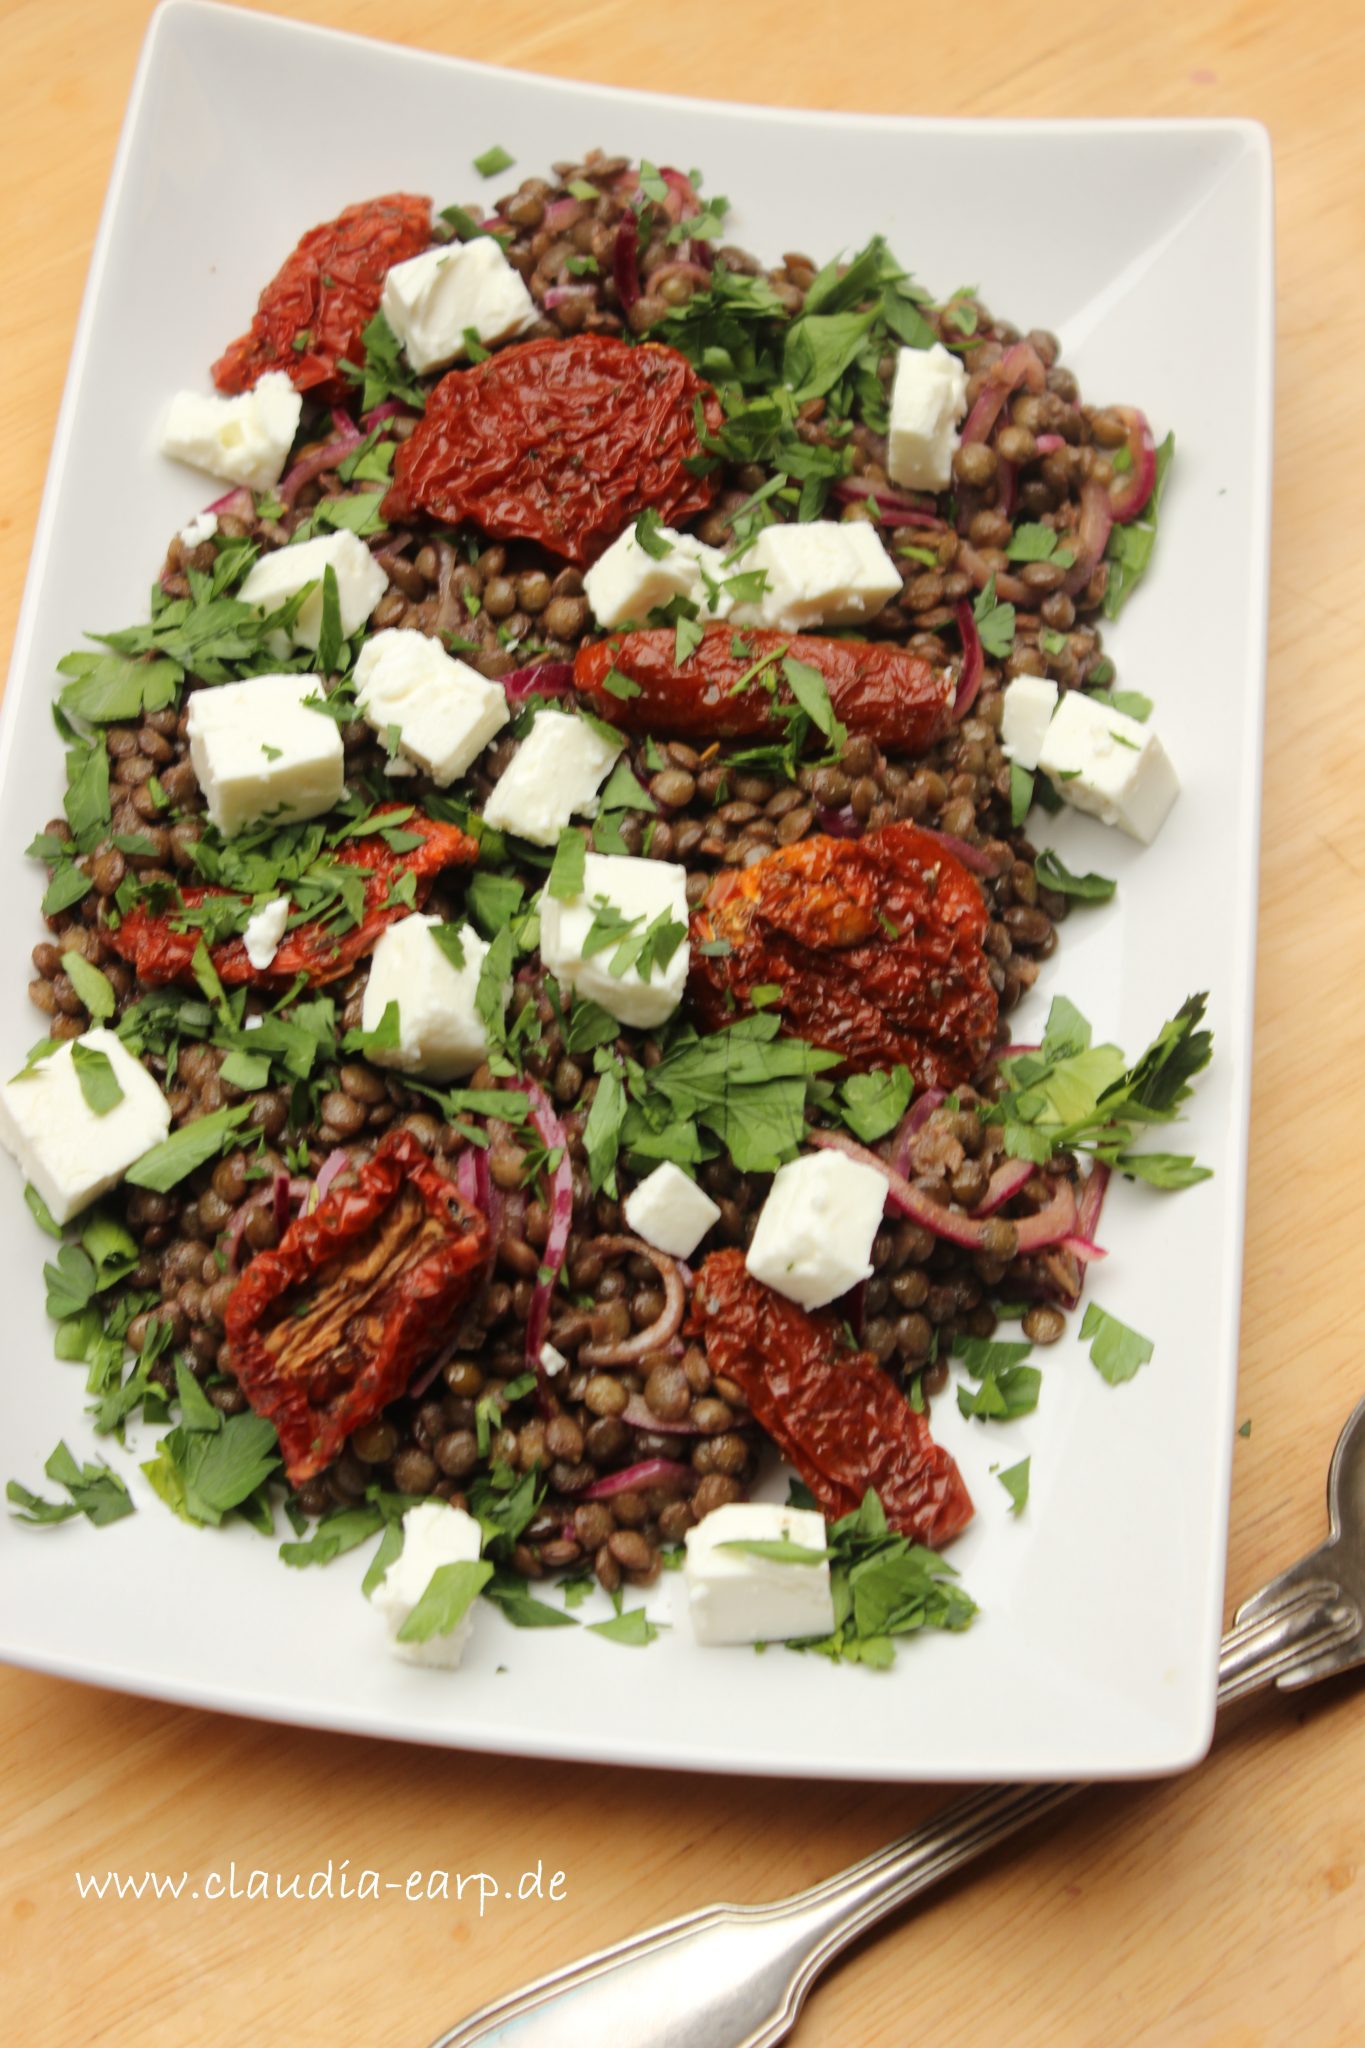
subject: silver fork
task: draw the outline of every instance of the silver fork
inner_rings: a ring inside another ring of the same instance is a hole
[[[918,1830],[806,1892],[761,1906],[714,1905],[677,1918],[558,1970],[473,2014],[433,2043],[431,2048],[566,2048],[591,2041],[595,2048],[767,2048],[787,2037],[811,1984],[834,1956],[885,1916],[1084,1788],[1078,1783],[990,1788],[966,1799]],[[1325,1543],[1242,1603],[1221,1645],[1217,1699],[1221,1707],[1269,1684],[1292,1691],[1365,1662],[1365,1399],[1349,1418],[1336,1444],[1327,1479],[1330,1533]]]

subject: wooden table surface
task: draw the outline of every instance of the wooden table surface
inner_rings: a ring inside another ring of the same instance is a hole
[[[853,110],[990,115],[1250,115],[1268,124],[1275,145],[1279,212],[1279,409],[1258,1011],[1240,1411],[1254,1426],[1236,1448],[1228,1586],[1243,1592],[1319,1538],[1325,1463],[1339,1423],[1365,1383],[1356,1352],[1357,1190],[1365,1061],[1319,1085],[1325,1047],[1358,1048],[1365,863],[1360,662],[1365,620],[1354,503],[1365,452],[1365,363],[1350,336],[1365,258],[1365,12],[1341,0],[1155,0],[1127,9],[1096,0],[1031,11],[997,0],[962,9],[865,0],[828,33],[823,12],[760,0],[695,0],[685,9],[628,0],[457,7],[428,0],[276,0],[275,11],[478,59],[614,84]],[[527,1975],[716,1895],[756,1902],[828,1874],[944,1803],[935,1792],[676,1777],[438,1753],[235,1721],[0,1670],[0,1966],[11,2039],[40,2048],[76,2043],[215,2048],[276,2037],[296,2048],[421,2048],[441,2026]],[[1101,1791],[845,1961],[814,1995],[794,2037],[802,2048],[897,2048],[912,2037],[970,2048],[1149,2043],[1165,2048],[1328,2048],[1364,2040],[1365,1703],[1345,1685],[1295,1704],[1275,1699],[1238,1710],[1193,1778]],[[0,632],[12,633],[80,294],[121,116],[149,9],[144,0],[2,0],[0,50],[5,72],[3,406],[7,483],[0,501]],[[564,1872],[563,1899],[452,1903],[79,1901],[74,1870],[227,1866],[377,1868],[386,1876],[431,1869]]]

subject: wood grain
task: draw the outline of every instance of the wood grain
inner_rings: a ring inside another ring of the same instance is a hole
[[[1365,850],[1358,639],[1365,633],[1353,488],[1365,449],[1365,378],[1353,315],[1365,251],[1365,14],[1345,0],[1303,0],[1294,8],[1229,0],[1151,0],[1140,10],[1089,0],[1031,14],[999,0],[960,10],[864,0],[834,35],[819,15],[770,0],[696,0],[686,9],[593,0],[575,10],[524,0],[476,9],[391,0],[382,15],[354,0],[281,0],[274,11],[477,58],[622,85],[857,110],[1026,115],[1240,114],[1271,128],[1278,168],[1281,354],[1258,1018],[1241,1408],[1254,1430],[1237,1444],[1229,1584],[1243,1590],[1317,1538],[1326,1452],[1362,1381],[1354,1337],[1359,1120],[1365,1104],[1358,998]],[[933,1810],[941,1796],[907,1789],[743,1783],[461,1757],[253,1725],[1,1672],[0,1961],[11,2038],[47,2048],[79,2041],[131,2048],[283,2038],[295,2048],[418,2048],[461,2012],[540,1969],[716,1894],[755,1901],[818,1878]],[[1362,2039],[1365,1967],[1358,1874],[1365,1857],[1360,1698],[1345,1686],[1296,1704],[1273,1701],[1240,1709],[1201,1771],[1177,1783],[1105,1790],[855,1954],[817,1991],[795,2037],[803,2048],[898,2048],[911,2037],[975,2048],[1144,2043],[1159,2048],[1343,2048]],[[119,123],[148,12],[145,0],[14,0],[0,9],[7,105],[0,310],[7,486],[0,503],[0,631],[13,628],[72,331]],[[75,1869],[239,1870],[374,1866],[385,1881],[428,1869],[565,1872],[564,1901],[424,1901],[79,1902]],[[1228,333],[1192,337],[1191,345],[1236,349]],[[1347,1052],[1323,1087],[1324,1048]]]

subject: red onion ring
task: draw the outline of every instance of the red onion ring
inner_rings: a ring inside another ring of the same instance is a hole
[[[976,1216],[985,1217],[993,1215],[1027,1183],[1035,1169],[1030,1161],[1009,1159],[996,1168],[990,1177],[985,1194],[973,1211]]]
[[[708,289],[710,284],[710,273],[701,265],[686,258],[680,257],[660,266],[651,273],[649,282],[652,292],[666,277],[679,276],[690,278],[699,289]]]
[[[1062,587],[1066,594],[1074,597],[1085,589],[1105,550],[1113,522],[1110,495],[1105,485],[1092,478],[1082,486],[1079,524],[1076,540],[1076,560],[1066,574]]]
[[[350,439],[333,439],[310,454],[301,457],[277,487],[280,500],[285,507],[291,508],[300,490],[327,470],[333,468],[358,444],[361,437],[353,430]]]
[[[595,287],[591,285],[575,284],[571,285],[557,285],[549,288],[543,293],[542,303],[545,309],[549,311],[576,300],[592,300],[595,296]]]
[[[673,1421],[660,1419],[653,1414],[642,1394],[633,1394],[622,1412],[622,1420],[637,1430],[662,1434],[694,1436],[700,1433],[690,1420]]]
[[[912,510],[926,515],[936,524],[945,524],[936,512],[932,496],[907,492],[886,483],[872,484],[852,476],[838,479],[831,487],[831,496],[843,503],[863,503],[872,499],[881,511],[897,511]]]
[[[1036,395],[1046,389],[1046,368],[1030,342],[1022,341],[1009,347],[986,375],[986,382],[969,413],[962,432],[962,444],[988,440],[1008,397],[1022,385]]]
[[[676,1261],[637,1238],[625,1235],[599,1237],[592,1241],[596,1249],[623,1256],[639,1256],[649,1260],[660,1274],[665,1290],[664,1308],[654,1323],[622,1340],[590,1343],[581,1347],[578,1354],[579,1365],[591,1368],[632,1365],[656,1350],[664,1349],[680,1328],[686,1300],[684,1284]]]
[[[361,417],[361,427],[368,433],[377,425],[389,419],[404,417],[416,417],[414,409],[397,399],[391,398],[382,402]]]
[[[1156,447],[1145,414],[1135,407],[1124,406],[1112,408],[1125,423],[1131,466],[1127,480],[1119,490],[1110,492],[1109,510],[1114,523],[1128,523],[1144,509],[1152,494],[1156,478]]]
[[[955,605],[955,616],[963,646],[963,657],[952,708],[954,722],[961,722],[971,709],[978,695],[984,670],[984,654],[972,606],[964,598]]]
[[[584,1501],[607,1499],[628,1491],[633,1491],[665,1483],[690,1483],[694,1476],[692,1468],[666,1458],[656,1458],[641,1462],[601,1478],[585,1489],[580,1497]]]
[[[1093,1242],[1111,1176],[1111,1167],[1097,1160],[1093,1165],[1084,1185],[1078,1206],[1076,1236]]]
[[[945,1240],[973,1250],[989,1250],[983,1236],[989,1219],[939,1207],[878,1155],[838,1130],[813,1130],[808,1134],[812,1146],[841,1151],[861,1164],[872,1167],[887,1180],[891,1207]],[[1013,1222],[1017,1235],[1017,1255],[1060,1243],[1074,1228],[1077,1212],[1075,1195],[1069,1182],[1057,1182],[1053,1195],[1041,1211]]]
[[[975,874],[989,877],[996,873],[996,864],[984,850],[957,836],[937,829],[921,826],[920,830],[936,841],[965,867]]]
[[[562,1268],[573,1220],[573,1174],[567,1135],[545,1091],[537,1082],[527,1081],[526,1092],[531,1105],[531,1121],[546,1151],[559,1150],[560,1156],[551,1180],[550,1225],[540,1264],[540,1274],[532,1298],[526,1326],[526,1369],[535,1373],[542,1405],[549,1399],[546,1374],[541,1359],[547,1331],[552,1293]]]

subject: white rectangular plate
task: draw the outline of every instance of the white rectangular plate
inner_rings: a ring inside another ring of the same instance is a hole
[[[297,1573],[248,1528],[196,1532],[164,1511],[128,1454],[89,1435],[78,1369],[53,1363],[39,1270],[49,1248],[24,1209],[17,1174],[0,1173],[0,1263],[8,1328],[0,1407],[5,1472],[33,1483],[58,1436],[127,1474],[140,1511],[109,1529],[1,1527],[0,1655],[81,1679],[252,1715],[463,1747],[704,1769],[918,1780],[1155,1774],[1194,1763],[1211,1736],[1234,1408],[1252,1000],[1271,421],[1272,271],[1270,156],[1259,127],[1221,122],[1007,123],[854,118],[655,98],[517,75],[177,0],[156,15],[127,116],[75,345],[0,728],[0,1048],[11,1072],[39,1028],[23,994],[41,879],[22,848],[60,803],[60,751],[48,716],[55,662],[81,635],[139,619],[167,538],[212,491],[156,456],[158,419],[173,390],[197,386],[298,234],[352,200],[399,187],[462,200],[480,185],[469,161],[495,141],[515,151],[518,177],[594,146],[705,170],[706,189],[733,198],[732,238],[770,261],[794,246],[821,260],[877,231],[936,293],[970,281],[1002,316],[1056,330],[1088,396],[1135,402],[1179,441],[1153,574],[1111,635],[1122,682],[1148,692],[1185,790],[1156,847],[1145,851],[1075,816],[1046,831],[1071,866],[1119,873],[1118,899],[1074,914],[1015,1035],[1028,1037],[1059,990],[1132,1053],[1193,989],[1209,989],[1217,1059],[1199,1089],[1186,1135],[1217,1177],[1177,1197],[1117,1185],[1104,1218],[1112,1254],[1089,1291],[1156,1341],[1154,1361],[1118,1390],[1103,1384],[1073,1334],[1048,1354],[1038,1413],[1012,1426],[965,1425],[950,1397],[936,1403],[935,1430],[961,1459],[979,1514],[952,1556],[983,1612],[968,1635],[907,1642],[887,1677],[787,1654],[697,1649],[671,1575],[649,1600],[677,1624],[644,1653],[576,1631],[516,1632],[489,1610],[457,1676],[405,1668],[357,1592],[363,1557]],[[306,104],[365,108],[363,149],[311,147],[297,117]],[[992,1470],[1032,1454],[1032,1499],[1017,1521]],[[1008,199],[1018,189],[1054,195],[1047,232],[1017,232]]]

